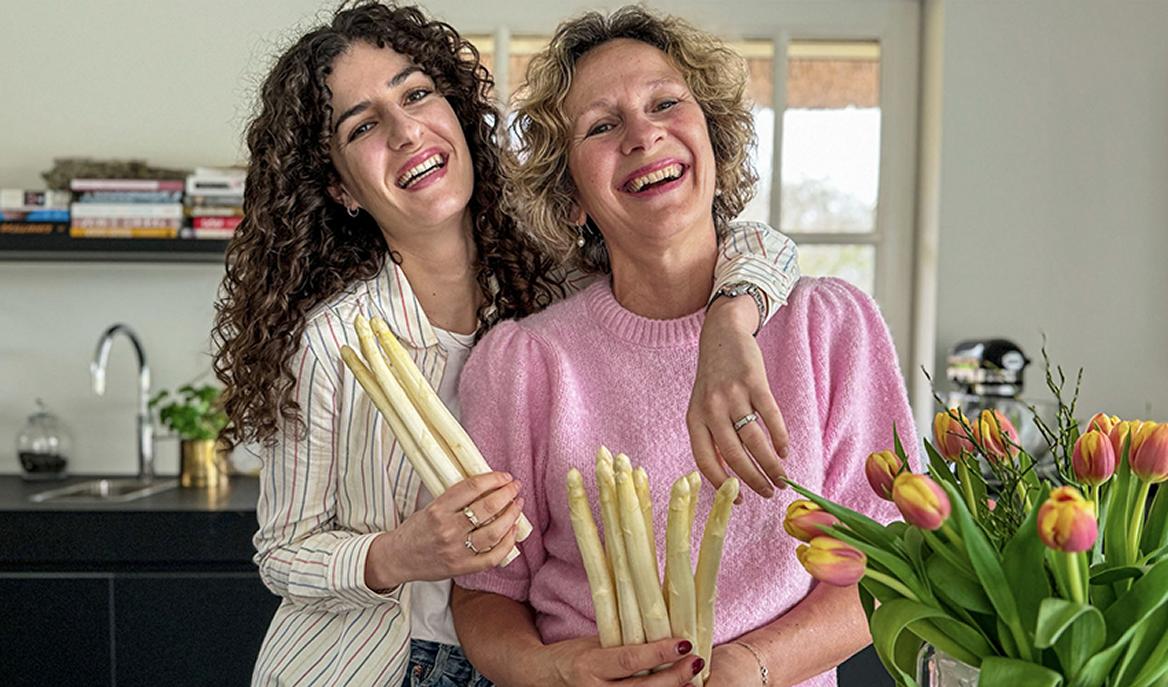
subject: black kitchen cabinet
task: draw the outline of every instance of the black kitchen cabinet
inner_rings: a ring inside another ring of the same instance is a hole
[[[198,575],[176,573],[116,576],[115,581],[116,687],[143,687],[193,685],[204,687],[244,685],[248,683],[263,636],[279,601],[264,587],[255,573],[206,573]]]
[[[204,687],[248,685],[257,653],[279,599],[264,587],[251,560],[258,484],[255,479],[234,478],[229,489],[214,492],[177,489],[128,503],[74,504],[33,503],[27,498],[46,486],[23,483],[18,477],[0,476],[0,639],[0,686],[130,686]]]
[[[76,577],[64,575],[30,577],[18,574],[0,574],[0,600],[3,604],[3,619],[0,623],[0,685],[11,687],[76,686],[110,685],[112,677],[111,635],[111,581],[107,576],[93,575]]]

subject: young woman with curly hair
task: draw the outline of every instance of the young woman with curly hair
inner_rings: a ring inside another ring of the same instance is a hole
[[[384,318],[451,409],[458,412],[457,375],[475,340],[497,323],[535,313],[579,286],[561,274],[565,257],[546,252],[521,231],[502,203],[504,178],[491,80],[473,47],[449,25],[431,20],[419,10],[366,0],[338,11],[329,24],[310,30],[281,55],[262,86],[258,113],[246,132],[250,152],[243,221],[230,247],[215,328],[217,374],[224,383],[230,442],[257,441],[262,458],[256,558],[264,582],[282,599],[259,654],[253,679],[256,684],[487,684],[460,654],[449,608],[450,577],[495,567],[510,548],[523,502],[512,476],[496,472],[466,480],[436,498],[425,492],[390,431],[339,358],[340,345],[356,341],[353,320],[359,314]],[[722,406],[767,386],[752,334],[762,315],[751,298],[729,297],[714,300],[702,382],[695,392],[694,422],[705,432],[734,433]],[[759,284],[767,316],[784,302],[792,279],[793,248],[782,235],[748,226],[727,236],[719,283],[748,280]],[[756,452],[771,476],[779,474],[774,446]],[[755,403],[777,414],[769,393]]]
[[[611,274],[535,315],[496,326],[476,347],[462,374],[463,422],[489,462],[520,480],[533,530],[513,564],[458,578],[451,600],[457,632],[476,667],[496,683],[510,687],[589,687],[603,685],[681,687],[705,672],[710,687],[834,686],[834,666],[870,642],[856,587],[817,585],[798,564],[790,538],[781,536],[785,500],[751,499],[735,507],[725,534],[711,640],[699,650],[695,641],[601,648],[583,560],[573,534],[565,475],[578,468],[589,493],[596,494],[592,456],[601,444],[625,453],[651,476],[658,567],[665,559],[665,514],[670,484],[692,470],[692,430],[681,418],[697,368],[699,337],[719,242],[753,192],[753,175],[741,168],[752,134],[750,113],[743,101],[744,63],[718,40],[680,20],[628,6],[608,16],[593,12],[561,25],[548,47],[531,60],[526,89],[516,104],[515,131],[523,164],[510,179],[531,230],[548,249],[573,240],[573,226],[586,217],[594,245],[590,270]],[[912,447],[912,416],[890,336],[873,300],[842,280],[801,278],[788,303],[756,336],[775,397],[782,405],[791,440],[790,478],[829,498],[887,522],[897,518],[897,510],[871,492],[862,474],[866,456],[891,444],[894,424]],[[706,522],[715,489],[704,483],[699,493],[695,522]],[[744,444],[763,436],[756,417],[739,422]],[[668,669],[640,675],[665,663]]]

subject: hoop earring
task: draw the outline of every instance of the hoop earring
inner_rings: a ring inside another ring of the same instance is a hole
[[[346,212],[350,218],[357,218],[360,213],[360,208],[350,208],[346,207]]]

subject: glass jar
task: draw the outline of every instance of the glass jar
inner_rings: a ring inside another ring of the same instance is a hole
[[[918,654],[917,667],[917,681],[920,687],[977,687],[979,679],[979,670],[937,649],[933,645],[925,643]]]
[[[58,418],[47,410],[43,402],[37,398],[39,411],[29,416],[27,423],[17,437],[17,454],[22,470],[23,477],[27,480],[43,480],[60,479],[66,477],[66,469],[73,446],[71,435]]]

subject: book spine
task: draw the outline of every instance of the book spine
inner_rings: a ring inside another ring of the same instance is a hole
[[[242,216],[242,208],[225,206],[221,207],[211,206],[204,206],[202,207],[195,207],[189,208],[188,213],[190,217],[229,217]]]
[[[149,228],[154,227],[177,228],[181,227],[181,220],[170,218],[136,217],[74,217],[71,223],[72,227],[85,229],[90,228]]]
[[[0,211],[0,220],[7,221],[30,222],[63,222],[67,223],[70,219],[69,209],[50,209],[24,208],[15,210],[4,209]]]
[[[132,203],[118,204],[96,203],[73,203],[70,208],[73,218],[86,217],[138,217],[171,218],[177,219],[182,217],[183,205],[176,203]]]
[[[183,201],[183,191],[84,191],[76,194],[72,201],[80,203],[128,204],[141,203],[175,203]]]
[[[207,195],[208,194],[186,194],[184,202],[191,206],[229,206],[234,207],[243,205],[243,199],[241,195],[235,194]]]
[[[241,223],[242,217],[235,216],[229,217],[213,217],[202,216],[193,218],[192,225],[194,229],[221,229],[234,230]]]
[[[211,239],[222,240],[232,238],[235,232],[234,229],[222,228],[224,229],[208,228],[196,228],[192,230],[191,236],[195,239]]]
[[[206,194],[213,195],[242,195],[244,190],[244,177],[199,177],[191,176],[187,178],[185,187],[187,194],[192,195]]]
[[[0,209],[17,209],[21,210],[38,209],[66,209],[70,201],[70,193],[66,191],[7,189],[0,189]]]
[[[69,224],[61,222],[20,222],[0,221],[0,234],[7,235],[43,235],[66,234],[69,232]]]
[[[69,235],[74,238],[175,238],[178,234],[178,228],[172,227],[141,227],[131,228],[127,227],[115,228],[89,228],[73,226],[69,230]]]
[[[181,180],[116,179],[73,179],[70,184],[71,190],[75,192],[94,191],[182,191],[185,183]]]

